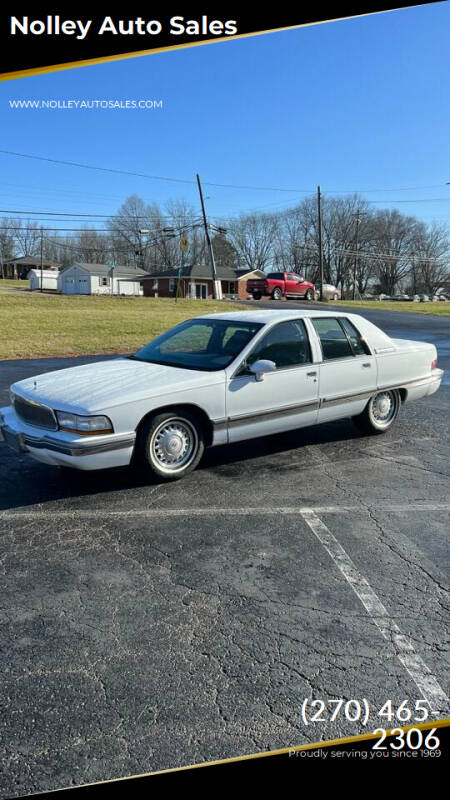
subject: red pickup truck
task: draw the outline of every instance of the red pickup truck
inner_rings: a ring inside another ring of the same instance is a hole
[[[247,281],[247,292],[252,295],[255,300],[259,300],[263,296],[270,296],[277,301],[282,297],[302,297],[308,300],[314,300],[315,294],[315,285],[306,281],[303,277],[291,272],[270,272],[265,279],[251,279]]]

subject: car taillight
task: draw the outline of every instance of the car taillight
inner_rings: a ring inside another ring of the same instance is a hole
[[[431,362],[431,368],[432,370],[437,368],[438,364],[438,360],[437,358]]]

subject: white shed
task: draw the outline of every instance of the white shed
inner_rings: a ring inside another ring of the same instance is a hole
[[[140,279],[146,274],[143,270],[125,266],[116,266],[79,262],[75,262],[62,270],[59,278],[58,287],[61,293],[68,294],[125,295],[139,295],[141,291]]]
[[[31,291],[41,289],[41,273],[42,275],[42,289],[47,290],[52,290],[56,291],[58,288],[58,284],[59,270],[42,270],[42,274],[40,269],[31,269],[27,275]]]

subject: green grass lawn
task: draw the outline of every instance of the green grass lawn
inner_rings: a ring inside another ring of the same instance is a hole
[[[344,300],[341,304],[356,309],[363,308],[381,310],[387,310],[391,311],[413,313],[432,314],[442,316],[450,316],[450,301],[431,302],[406,302],[396,301],[392,302],[386,301],[360,301]]]
[[[21,358],[60,355],[76,355],[94,353],[132,352],[165,330],[186,319],[206,313],[238,310],[244,306],[218,301],[173,300],[161,298],[77,296],[51,295],[37,293],[19,294],[4,291],[0,296],[0,359]]]
[[[0,289],[16,288],[27,291],[31,291],[30,290],[29,280],[2,279],[0,279]]]

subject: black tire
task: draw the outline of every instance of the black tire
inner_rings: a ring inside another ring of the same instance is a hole
[[[261,299],[262,293],[259,291],[255,291],[254,290],[253,295],[254,300],[258,300]]]
[[[272,298],[275,300],[280,300],[282,296],[282,292],[280,288],[279,287],[275,287],[272,293]]]
[[[175,408],[155,415],[147,419],[138,432],[135,450],[135,464],[151,476],[168,481],[172,481],[180,479],[196,468],[202,457],[205,449],[205,438],[203,428],[200,421],[196,415],[190,411]]]
[[[398,415],[401,403],[400,393],[396,390],[384,391],[377,393],[370,399],[362,413],[352,418],[354,423],[361,432],[369,434],[379,434],[384,433],[390,429]]]
[[[311,301],[314,300],[314,292],[310,289],[308,289],[305,294],[305,298],[307,301]]]

